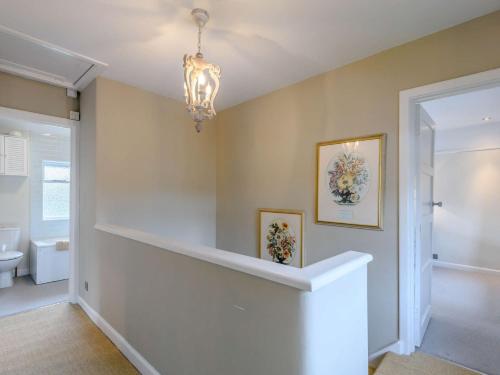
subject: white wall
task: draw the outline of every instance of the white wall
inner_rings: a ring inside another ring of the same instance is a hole
[[[30,185],[29,178],[20,176],[0,176],[0,224],[13,224],[21,229],[20,247],[18,250],[25,254],[21,262],[18,267],[20,273],[28,272],[29,264],[28,258],[30,239]],[[0,124],[0,133],[7,134],[12,130],[17,130],[13,127],[6,124]],[[29,134],[23,132],[24,136],[29,137]]]
[[[438,124],[436,135],[436,152],[443,152],[473,150],[495,148],[500,147],[500,122],[495,123],[486,123],[482,125],[478,125],[454,129],[440,130]]]
[[[71,157],[71,152],[70,131],[68,128],[63,135],[52,134],[50,137],[31,133],[30,158],[30,174],[31,198],[31,238],[65,237],[69,237],[69,220],[57,220],[43,221],[43,160],[56,161],[70,161]]]
[[[443,201],[443,208],[435,208],[434,231],[434,252],[438,254],[440,261],[472,266],[483,267],[500,270],[500,201],[499,197],[500,175],[500,149],[442,154],[436,154],[435,167],[434,201]]]
[[[30,231],[30,222],[29,218],[30,206],[30,198],[29,180],[27,177],[15,176],[0,176],[0,224],[11,224],[20,228],[21,230],[20,246],[18,250],[25,254],[21,262],[18,267],[19,271],[23,272],[29,268],[28,255],[29,251]],[[12,128],[1,126],[0,133],[8,133]]]

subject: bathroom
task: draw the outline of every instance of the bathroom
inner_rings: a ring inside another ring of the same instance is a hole
[[[14,110],[7,117],[0,113],[0,317],[68,300],[68,280],[70,276],[70,219],[71,129],[30,120],[23,116],[16,118]]]

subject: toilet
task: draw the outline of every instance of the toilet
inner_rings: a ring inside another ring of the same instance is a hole
[[[0,226],[0,288],[12,287],[13,283],[13,271],[20,262],[23,256],[23,253],[18,251],[18,248],[20,240],[20,228],[11,226]]]

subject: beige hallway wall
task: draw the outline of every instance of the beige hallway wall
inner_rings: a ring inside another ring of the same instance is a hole
[[[96,129],[97,83],[95,80],[80,94],[81,116],[79,134],[79,248],[79,296],[85,296],[84,282],[89,280],[92,291],[97,280],[99,259],[97,256],[96,242],[94,226],[96,222],[96,135]]]
[[[500,67],[500,11],[384,52],[221,112],[217,120],[217,247],[257,256],[257,229],[256,212],[259,207],[302,209],[306,211],[305,240],[306,253],[305,260],[309,264],[348,250],[364,251],[373,254],[374,260],[369,266],[369,344],[371,353],[398,340],[398,98],[400,90],[406,89]],[[315,146],[316,142],[381,133],[388,134],[387,145],[386,181],[383,231],[352,229],[314,224],[315,170]]]
[[[59,87],[44,83],[39,82],[0,72],[0,106],[65,118],[69,118],[70,111],[79,111],[79,100],[74,98],[67,97],[65,88]]]
[[[105,249],[98,245],[94,228],[96,222],[125,226],[193,243],[215,246],[215,126],[208,124],[200,135],[196,133],[182,103],[114,81],[98,78],[81,93],[80,153],[80,293],[92,306],[101,293],[98,288]],[[89,282],[89,292],[83,289],[85,280]]]
[[[114,81],[99,78],[97,82],[96,171],[96,214],[98,222],[125,226],[193,243],[215,246],[215,128],[207,123],[203,132],[197,134],[183,103]]]

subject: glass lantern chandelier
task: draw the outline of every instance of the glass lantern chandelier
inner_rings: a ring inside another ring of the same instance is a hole
[[[201,131],[203,121],[213,118],[216,114],[214,107],[214,100],[218,92],[220,75],[220,67],[216,65],[208,63],[201,52],[201,34],[203,28],[209,20],[209,15],[206,10],[197,8],[191,12],[194,20],[198,27],[198,50],[195,56],[188,55],[184,55],[183,63],[184,73],[184,87],[187,109],[194,121],[197,132]]]

